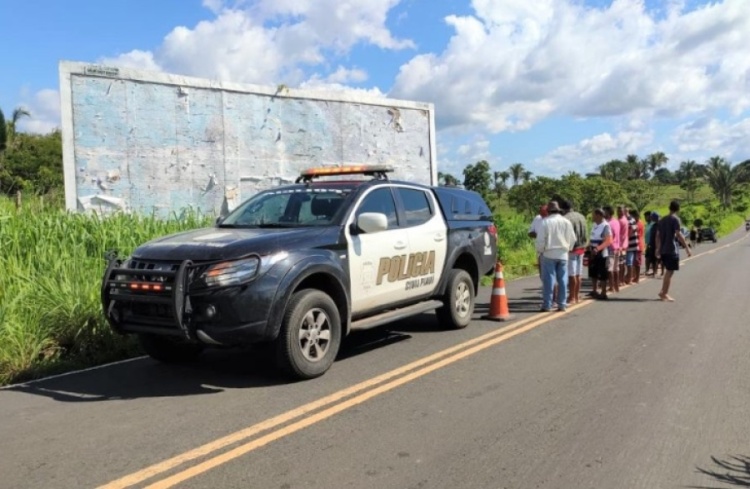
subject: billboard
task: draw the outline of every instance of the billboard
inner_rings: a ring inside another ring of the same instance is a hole
[[[190,208],[215,215],[226,212],[259,191],[293,181],[303,169],[315,166],[351,164],[390,164],[396,168],[394,178],[435,185],[437,178],[434,130],[434,108],[433,104],[376,98],[349,92],[307,90],[249,85],[65,61],[59,63],[66,204],[68,210],[107,212],[122,210],[164,216]]]

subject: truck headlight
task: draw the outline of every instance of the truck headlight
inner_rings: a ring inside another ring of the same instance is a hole
[[[199,278],[204,282],[206,286],[223,286],[238,285],[252,279],[256,274],[258,270],[260,261],[257,257],[252,257],[246,259],[224,262],[210,266]]]

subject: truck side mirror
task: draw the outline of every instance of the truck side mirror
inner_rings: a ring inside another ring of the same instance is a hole
[[[223,222],[225,217],[223,216],[218,216],[215,221],[215,225],[218,226]]]
[[[388,228],[388,220],[386,215],[381,213],[362,213],[357,220],[357,227],[365,233],[374,233],[387,230]]]

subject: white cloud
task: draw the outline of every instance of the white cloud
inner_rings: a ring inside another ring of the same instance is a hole
[[[401,0],[320,0],[316,1],[282,0],[234,1],[204,0],[202,4],[216,14],[214,19],[202,21],[193,27],[178,26],[166,35],[162,44],[152,51],[133,51],[105,60],[110,64],[161,70],[182,74],[239,82],[266,84],[286,83],[291,86],[299,84],[306,78],[301,69],[306,66],[315,67],[324,64],[328,53],[347,54],[357,43],[367,43],[385,49],[401,49],[414,47],[413,41],[394,38],[386,25],[388,12]],[[332,83],[362,82],[367,77],[363,70],[342,68],[333,73],[328,81]]]
[[[603,133],[585,139],[575,144],[560,146],[535,161],[533,166],[537,169],[537,173],[547,175],[560,175],[573,171],[583,174],[596,171],[597,167],[606,162],[613,159],[623,159],[625,155],[642,153],[645,148],[654,141],[652,132],[622,131],[615,134]]]
[[[342,66],[339,66],[336,71],[325,77],[326,81],[333,83],[347,83],[351,82],[360,83],[366,81],[368,77],[367,72],[358,68],[348,69]]]
[[[161,71],[161,68],[155,60],[153,54],[149,51],[133,50],[129,52],[113,58],[109,57],[101,58],[100,63],[107,65],[116,65],[121,67],[148,70],[151,71]]]
[[[202,0],[202,5],[213,12],[216,13],[220,12],[224,8],[224,4],[223,0]]]
[[[271,29],[267,29],[243,12],[239,11],[224,11],[214,20],[201,22],[192,29],[185,27],[177,27],[165,37],[164,42],[156,52],[155,57],[166,71],[230,81],[261,83],[272,83],[281,81],[276,77],[281,73],[286,59],[290,66],[302,61],[317,61],[315,53],[310,50],[302,50],[295,53],[285,53],[277,32]]]
[[[680,153],[688,155],[693,159],[701,161],[717,154],[731,161],[738,163],[750,157],[750,118],[746,118],[736,121],[723,121],[713,118],[703,118],[679,126],[674,132],[673,138]]]
[[[353,87],[338,83],[333,83],[317,77],[313,77],[299,84],[299,88],[304,89],[326,90],[327,91],[343,92],[351,94],[357,94],[372,98],[385,98],[386,96],[378,87],[368,88],[353,88]]]
[[[402,98],[434,101],[440,126],[480,127],[493,132],[523,130],[550,116],[596,117],[627,116],[642,118],[684,116],[718,108],[728,108],[738,114],[750,107],[750,58],[746,54],[750,41],[750,11],[745,0],[726,0],[688,11],[679,3],[670,3],[665,14],[648,11],[641,0],[614,0],[608,6],[599,8],[588,7],[576,0],[473,0],[474,15],[446,17],[445,21],[456,31],[443,52],[420,54],[402,66],[390,95]]]
[[[502,159],[492,154],[491,142],[484,133],[467,135],[453,129],[446,129],[441,131],[436,141],[438,167],[441,172],[449,173],[461,179],[463,178],[463,169],[469,164],[473,164],[481,160],[487,160],[493,170],[499,169]]]
[[[314,1],[286,0],[259,0],[253,4],[252,11],[261,18],[281,20],[286,25],[294,29],[306,39],[318,44],[346,51],[361,40],[385,49],[401,49],[414,47],[412,40],[403,40],[394,38],[386,26],[387,14],[401,0],[318,0]],[[295,22],[300,17],[301,21]]]
[[[345,84],[350,82],[361,83],[367,79],[367,73],[363,70],[355,68],[349,69],[339,66],[335,71],[327,76],[323,76],[315,74],[308,79],[299,84],[299,88],[307,89],[328,90],[363,94],[370,97],[385,98],[386,96],[378,87],[366,88],[354,88]]]
[[[58,90],[44,89],[35,93],[28,101],[26,95],[21,106],[25,108],[30,113],[30,117],[25,117],[19,120],[18,127],[18,131],[37,133],[48,133],[60,127],[60,98]]]
[[[465,157],[472,161],[476,160],[477,161],[484,159],[488,159],[490,155],[489,147],[490,143],[487,139],[482,136],[478,136],[467,144],[463,144],[458,147],[456,151],[458,156]]]

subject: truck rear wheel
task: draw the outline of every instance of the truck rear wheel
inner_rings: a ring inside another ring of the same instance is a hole
[[[197,343],[189,342],[181,338],[169,336],[164,336],[149,334],[138,334],[139,341],[144,351],[152,358],[164,363],[185,363],[196,359],[204,349],[203,345]]]
[[[469,273],[461,269],[453,269],[450,273],[448,279],[446,292],[443,298],[444,306],[436,310],[436,314],[439,322],[443,327],[451,329],[461,329],[466,327],[471,321],[474,308],[474,283]]]
[[[307,289],[294,293],[284,315],[279,336],[276,341],[277,362],[280,369],[292,377],[298,379],[310,379],[322,375],[330,368],[338,353],[341,340],[341,322],[338,309],[332,298],[319,290]]]

